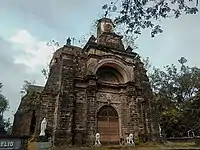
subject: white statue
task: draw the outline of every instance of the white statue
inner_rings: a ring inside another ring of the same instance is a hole
[[[130,142],[129,135],[126,139],[126,143],[129,144],[130,144]]]
[[[134,140],[134,137],[132,133],[130,134],[129,135],[126,139],[126,144],[129,145],[135,146],[135,144],[133,140]]]
[[[45,132],[47,124],[46,118],[44,118],[41,123],[41,129],[40,136],[45,136]]]
[[[95,145],[101,145],[100,140],[100,133],[96,133],[95,138]]]
[[[133,134],[131,134],[133,133],[129,134],[129,142],[130,144],[134,144],[133,138]]]
[[[162,130],[160,124],[159,125],[159,134],[161,138],[162,136]]]

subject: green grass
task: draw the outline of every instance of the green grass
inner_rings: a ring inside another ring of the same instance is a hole
[[[170,148],[177,147],[195,147],[195,143],[193,142],[168,142],[164,144],[166,147],[172,147]]]
[[[71,147],[71,148],[63,146],[58,148],[53,148],[49,150],[163,150],[170,149],[187,148],[193,148],[195,147],[195,143],[191,142],[175,142],[177,143],[173,142],[174,143],[170,142],[168,142],[164,144],[156,143],[143,143],[139,145],[137,145],[134,149],[133,147],[117,146],[107,146],[95,147],[81,148],[75,147]]]

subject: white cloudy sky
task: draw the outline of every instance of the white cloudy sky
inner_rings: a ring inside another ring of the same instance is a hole
[[[77,39],[90,32],[92,22],[102,14],[101,7],[107,0],[72,0],[36,0],[32,1],[22,0],[1,0],[0,5],[0,71],[1,69],[0,80],[4,86],[3,91],[4,95],[9,99],[10,107],[9,111],[6,112],[6,117],[12,117],[18,106],[20,101],[20,91],[24,80],[35,80],[38,85],[44,85],[45,81],[43,76],[41,73],[41,69],[45,67],[49,61],[52,55],[52,49],[45,44],[51,39],[55,39],[64,44],[66,37],[74,37]],[[149,57],[154,66],[160,67],[167,64],[176,63],[181,56],[185,56],[188,60],[188,64],[200,67],[200,62],[199,58],[200,54],[200,14],[193,16],[182,16],[179,20],[172,19],[166,20],[161,23],[164,29],[164,33],[152,39],[148,31],[144,32],[137,41],[139,47],[136,51],[144,57]]]

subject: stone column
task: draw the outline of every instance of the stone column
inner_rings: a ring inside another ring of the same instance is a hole
[[[87,112],[87,137],[86,144],[89,145],[93,145],[94,143],[96,131],[96,125],[97,127],[96,120],[97,115],[96,98],[96,89],[97,91],[96,82],[96,77],[91,75],[91,76],[88,77],[88,81],[87,94],[87,103],[88,107]]]
[[[127,108],[128,108],[128,104],[127,99],[128,99],[126,95],[127,94],[120,94],[121,104],[121,134],[122,138],[123,138],[125,139],[128,134],[128,121],[129,115],[128,111],[129,112]]]
[[[129,135],[131,133],[136,134],[137,126],[138,119],[136,106],[135,95],[135,91],[134,84],[133,82],[129,82],[127,86],[127,95],[126,93],[127,97],[128,104],[129,114],[128,130],[129,134],[128,132]]]
[[[143,88],[143,92],[145,103],[144,105],[145,109],[144,111],[145,115],[145,120],[144,120],[146,131],[146,135],[148,139],[146,140],[156,140],[159,134],[155,132],[158,132],[158,126],[155,124],[158,124],[154,118],[154,115],[152,109],[153,98],[153,94],[151,90],[150,83],[148,81],[144,81],[142,82]],[[157,129],[155,131],[154,129],[154,125]]]
[[[60,92],[58,96],[55,100],[54,104],[57,105],[54,110],[54,112],[52,116],[54,116],[55,134],[55,145],[73,145],[73,141],[74,123],[74,111],[75,107],[74,90],[74,72],[75,68],[74,66],[75,64],[73,59],[75,58],[72,55],[68,54],[64,55],[63,53],[62,58],[62,64],[61,79]],[[57,121],[57,125],[56,123]]]

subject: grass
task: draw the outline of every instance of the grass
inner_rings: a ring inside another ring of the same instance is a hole
[[[190,149],[195,148],[195,144],[192,142],[183,142],[185,143],[178,142],[174,143],[176,142],[171,143],[173,142],[168,142],[164,144],[156,143],[144,143],[139,145],[134,148],[133,147],[117,146],[106,146],[86,148],[71,147],[71,148],[63,146],[58,148],[52,148],[48,150],[163,150],[172,149],[170,150],[179,149],[183,149],[185,148]]]
[[[137,150],[160,150],[158,149],[162,146],[156,143],[145,143],[147,144],[142,144],[139,146],[134,147],[136,148],[131,147],[121,146],[104,146],[98,147],[82,148],[77,148],[79,147],[75,148],[77,147],[69,148],[68,146],[68,148],[63,146],[63,147],[49,149],[52,150],[82,150],[80,149],[85,150],[134,150],[132,149]]]
[[[193,142],[168,142],[164,144],[166,147],[172,147],[170,148],[177,147],[186,147],[184,148],[191,147],[195,147],[195,143]]]

